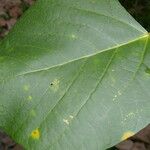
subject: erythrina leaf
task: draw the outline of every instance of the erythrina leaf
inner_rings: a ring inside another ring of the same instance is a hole
[[[29,150],[104,150],[129,137],[147,125],[150,121],[150,96],[149,92],[150,86],[150,44],[149,35],[124,9],[117,0],[38,0],[34,6],[21,18],[19,22],[12,31],[0,44],[0,127],[6,132],[15,140]]]

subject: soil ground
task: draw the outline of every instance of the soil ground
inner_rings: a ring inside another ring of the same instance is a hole
[[[13,26],[23,13],[26,10],[33,4],[35,0],[0,0],[0,38],[2,38],[7,35],[10,30]]]
[[[1,39],[6,36],[13,26],[23,13],[26,10],[36,1],[34,0],[0,0],[0,39]],[[138,22],[149,31],[150,31],[150,0],[120,0],[121,3]],[[109,149],[110,150],[150,150],[150,125],[147,126],[147,127],[142,130],[134,136],[128,139]],[[0,150],[23,150],[22,146],[19,146],[21,145],[15,143],[11,138],[1,131],[0,132]]]

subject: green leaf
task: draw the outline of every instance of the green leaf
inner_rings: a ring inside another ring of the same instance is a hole
[[[28,11],[11,32],[0,44],[0,127],[10,135],[10,136],[29,150],[103,150],[112,146],[124,139],[127,136],[135,133],[147,125],[150,121],[150,96],[149,92],[150,86],[150,41],[148,33],[124,10],[117,0],[38,0],[38,2]]]

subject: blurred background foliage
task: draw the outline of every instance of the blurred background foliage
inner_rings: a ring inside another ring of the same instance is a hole
[[[119,0],[120,2],[127,10],[142,26],[150,32],[150,0]]]

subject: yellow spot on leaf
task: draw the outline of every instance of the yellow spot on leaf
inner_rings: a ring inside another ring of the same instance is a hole
[[[133,136],[135,133],[131,131],[128,131],[124,133],[121,139],[123,141]]]
[[[131,112],[126,116],[129,117],[135,115],[133,112]]]
[[[119,96],[122,95],[122,94],[119,90],[118,93]]]
[[[50,87],[55,93],[59,88],[60,81],[57,79],[53,79],[55,80],[51,83],[50,82]]]
[[[32,100],[32,96],[28,96],[28,100],[31,101]]]
[[[26,91],[30,90],[29,89],[29,85],[24,85],[23,89]]]
[[[63,119],[63,122],[68,125],[69,125],[69,121],[67,119]]]
[[[74,40],[78,38],[77,37],[75,34],[71,34],[71,38]]]
[[[74,118],[72,115],[68,116],[72,119]]]
[[[115,101],[115,98],[113,98],[113,101]]]
[[[39,129],[36,129],[31,132],[31,137],[34,139],[38,140],[40,137],[40,133]]]

